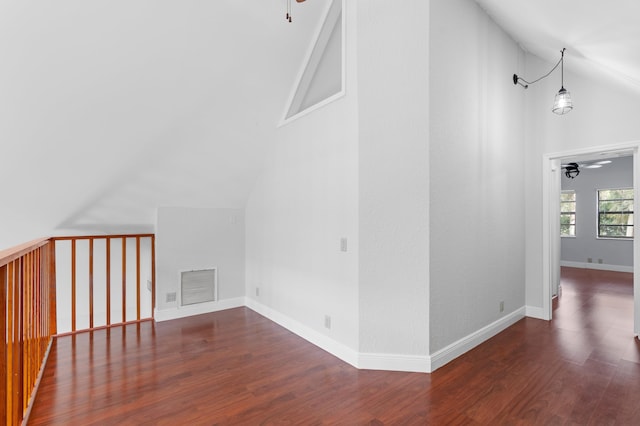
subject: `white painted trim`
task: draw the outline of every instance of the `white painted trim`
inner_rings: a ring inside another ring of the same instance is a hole
[[[357,351],[287,316],[250,298],[245,298],[245,306],[259,314],[267,318],[320,348],[353,366],[358,368],[358,355]]]
[[[156,310],[155,321],[163,321],[239,307],[246,307],[272,321],[345,362],[359,369],[411,372],[430,373],[494,336],[524,317],[525,311],[523,307],[507,315],[437,352],[431,356],[421,355],[361,353],[283,314],[248,297],[244,297],[197,305],[192,305],[178,309]],[[527,317],[529,313],[529,307],[527,307]],[[193,307],[202,308],[197,310]]]
[[[640,238],[633,238],[633,249],[634,275],[633,279],[634,295],[634,332],[637,337],[640,333],[640,273],[636,273],[636,267],[640,266]],[[640,141],[635,143],[635,148],[633,152],[633,175],[634,197],[634,211],[639,211],[640,203],[640,161],[638,158],[640,147]]]
[[[515,311],[480,329],[459,340],[436,352],[431,355],[431,372],[441,367],[477,346],[514,324],[525,316],[525,307],[521,307]]]
[[[277,126],[278,128],[284,126],[345,96],[346,92],[345,88],[346,84],[346,16],[346,0],[332,0],[327,6],[322,19],[313,39],[315,43],[312,43],[307,51],[303,65],[299,70],[298,75],[287,100],[285,110],[281,119]],[[334,1],[341,1],[341,14],[342,18],[341,27],[342,34],[341,61],[341,87],[340,91],[329,97],[287,118],[287,113],[291,110],[294,99],[312,59],[314,51],[319,40],[332,8]]]
[[[246,306],[250,309],[294,333],[309,342],[335,356],[345,362],[359,369],[429,373],[431,364],[429,356],[394,354],[360,353],[353,349],[273,309],[262,304],[251,298],[246,298]]]
[[[525,316],[528,317],[543,320],[549,320],[549,318],[546,318],[546,312],[543,308],[539,307],[530,306],[526,306],[525,309]]]
[[[358,357],[358,369],[396,371],[408,372],[427,373],[431,373],[431,357],[427,356],[413,355],[389,354],[365,353],[360,353]]]
[[[551,277],[550,273],[551,253],[549,236],[550,232],[550,222],[555,219],[551,217],[553,212],[549,205],[549,195],[560,188],[551,188],[548,170],[555,160],[576,156],[602,153],[613,154],[628,153],[633,155],[634,203],[634,211],[640,211],[640,162],[638,158],[640,147],[640,141],[631,141],[629,142],[599,146],[569,151],[544,154],[542,164],[543,170],[542,185],[542,217],[543,227],[542,258],[543,280],[542,284],[543,298],[543,309],[548,313],[549,317],[544,319],[551,319]],[[634,238],[633,242],[634,280],[634,333],[640,336],[640,297],[635,295],[640,295],[640,273],[635,273],[636,266],[640,266],[640,238]],[[559,203],[559,196],[557,202]]]
[[[278,125],[279,128],[286,125],[317,110],[344,97],[346,93],[343,89],[341,91],[315,104],[292,116],[288,118],[281,121]]]
[[[154,315],[155,321],[159,322],[187,317],[197,315],[215,312],[245,306],[244,297],[238,297],[240,298],[225,299],[217,301],[184,306],[168,309],[159,310],[156,308]]]
[[[560,261],[560,265],[563,266],[577,268],[588,269],[601,270],[621,272],[627,272],[634,273],[634,266],[617,265],[603,264],[583,262],[567,261]]]
[[[556,171],[557,162],[550,158],[542,162],[542,184],[543,188],[542,201],[542,209],[543,213],[542,222],[542,246],[543,250],[542,257],[542,303],[540,319],[551,320],[552,311],[551,300],[552,289],[553,283],[551,270],[553,263],[551,256],[553,251],[551,245],[551,222],[554,209],[550,205],[550,198],[555,193],[554,189],[559,192],[560,188],[551,184],[552,181],[551,174]],[[558,195],[558,205],[560,201]],[[553,193],[550,196],[549,192]]]

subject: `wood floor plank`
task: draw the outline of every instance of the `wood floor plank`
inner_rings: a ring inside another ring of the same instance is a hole
[[[303,425],[546,424],[640,424],[640,409],[636,399],[640,392],[640,343],[633,336],[633,305],[632,274],[562,268],[562,294],[554,303],[554,321],[548,322],[527,318],[431,374],[357,370],[245,307],[158,324],[148,322],[58,338],[53,345],[30,419],[29,425],[227,425],[284,424]]]

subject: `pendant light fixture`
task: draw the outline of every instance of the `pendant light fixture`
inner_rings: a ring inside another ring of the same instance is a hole
[[[563,81],[563,70],[564,56],[565,48],[561,52],[561,58],[560,62],[561,66],[561,88],[557,94],[556,94],[552,110],[555,114],[562,115],[570,112],[573,108],[572,100],[569,92],[564,88]]]
[[[561,88],[555,96],[552,112],[559,115],[563,115],[571,111],[573,107],[571,96],[569,92],[564,87],[563,77],[564,78],[563,68],[565,47],[561,51],[561,58],[549,72],[541,77],[531,82],[527,81],[521,77],[520,77],[515,74],[513,76],[513,83],[520,85],[526,89],[527,89],[530,84],[533,84],[547,77],[560,65],[561,67]]]

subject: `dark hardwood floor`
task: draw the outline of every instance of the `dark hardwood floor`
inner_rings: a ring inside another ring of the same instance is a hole
[[[370,371],[359,371],[246,308],[242,308],[155,324],[151,322],[59,338],[55,341],[31,416],[29,425],[247,425],[270,424],[315,425],[531,424],[640,425],[640,343],[633,336],[632,274],[563,268],[561,297],[554,304],[554,320],[550,322],[526,318],[432,374]]]

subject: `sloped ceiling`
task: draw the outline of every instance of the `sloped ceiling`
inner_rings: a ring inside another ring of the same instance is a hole
[[[286,4],[285,0],[67,0],[45,1],[3,0],[0,4],[0,180],[3,184],[0,207],[0,246],[4,234],[28,238],[46,235],[57,229],[97,231],[145,229],[153,225],[156,206],[242,207],[257,175],[297,75],[328,4],[328,0],[315,0],[293,5],[293,23],[285,22]]]
[[[286,0],[57,0],[53,1],[3,0],[0,4],[0,206],[0,247],[64,230],[92,232],[151,229],[157,206],[242,207],[253,184],[297,75],[330,0],[310,0],[300,4],[293,2],[293,23],[285,22]],[[577,0],[476,0],[525,50],[554,64],[562,47],[567,47],[565,69],[615,81],[640,92],[640,3],[636,0],[591,1]]]
[[[475,0],[479,5],[525,50],[551,63],[557,62],[560,57],[560,51],[563,47],[567,49],[565,56],[565,69],[595,78],[613,81],[640,95],[640,2],[636,0],[613,0],[609,1],[589,0]],[[532,79],[540,76],[528,76]]]

